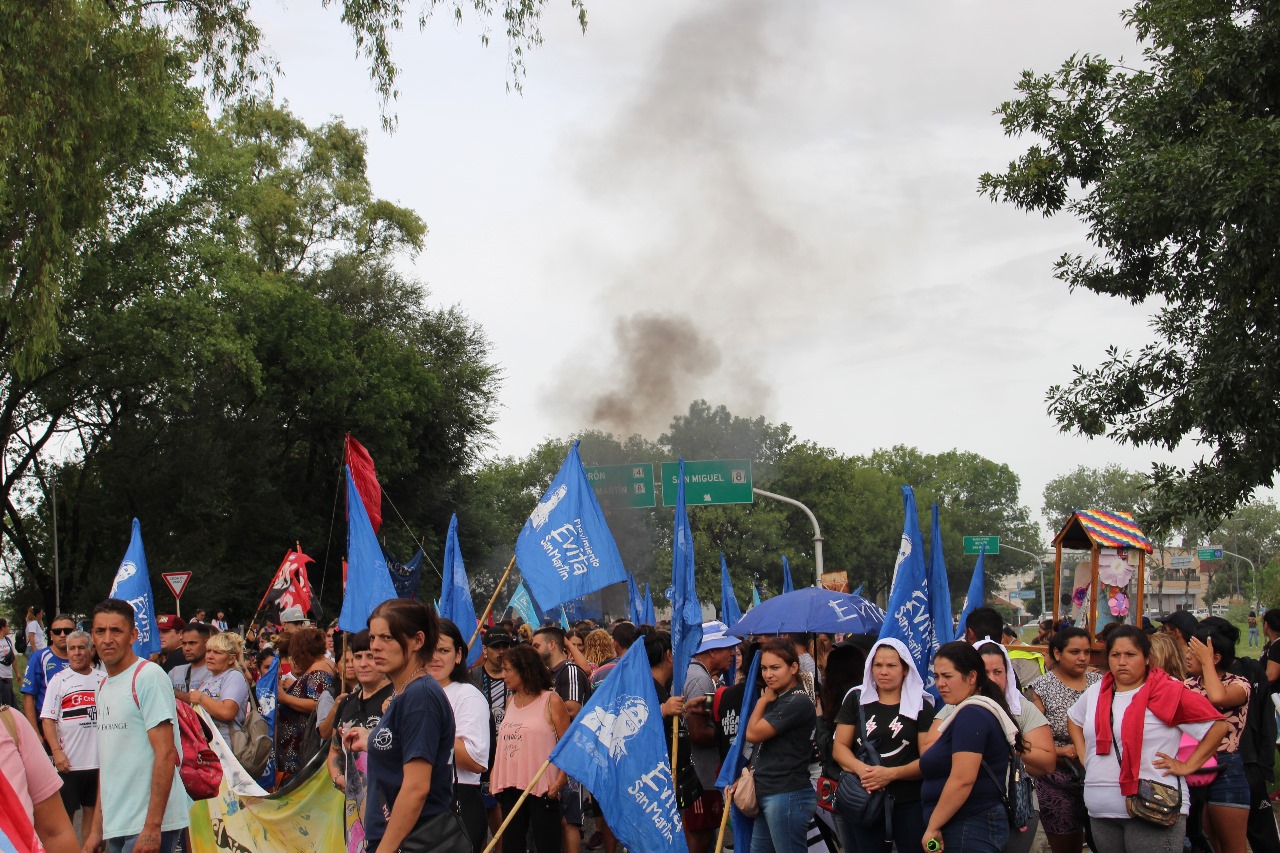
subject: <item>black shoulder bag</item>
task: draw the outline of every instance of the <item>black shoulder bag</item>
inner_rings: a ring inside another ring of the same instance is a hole
[[[1170,827],[1176,824],[1181,813],[1182,798],[1180,785],[1172,786],[1139,777],[1137,794],[1125,797],[1126,809],[1130,817],[1163,827]],[[1118,765],[1122,762],[1119,746],[1121,741],[1115,730],[1115,692],[1113,687],[1111,702],[1111,725],[1113,737],[1113,749]]]
[[[835,796],[837,808],[843,818],[861,827],[870,828],[882,824],[886,824],[886,833],[891,834],[887,821],[888,801],[887,790],[883,788],[873,792],[867,791],[856,774],[842,769]],[[866,737],[866,726],[860,695],[856,704],[858,716],[858,745],[855,749],[855,755],[861,762],[871,765],[881,765],[882,761],[878,752]]]

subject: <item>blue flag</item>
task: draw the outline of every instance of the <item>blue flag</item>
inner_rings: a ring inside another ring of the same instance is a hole
[[[645,583],[645,590],[642,620],[641,624],[648,625],[656,625],[656,613],[650,588],[648,583]]]
[[[271,663],[265,672],[261,673],[254,689],[259,712],[267,724],[274,741],[277,713],[277,690],[280,663],[278,656],[273,656]],[[275,750],[271,751],[265,770],[256,780],[266,790],[270,791],[276,786],[276,773]]]
[[[702,611],[696,595],[693,541],[685,503],[684,459],[680,457],[674,520],[672,578],[672,588],[667,592],[671,607],[671,632],[673,664],[672,696],[682,695],[689,665],[694,653],[702,641]]]
[[[753,582],[752,587],[752,607],[758,606],[761,602],[761,598],[758,585]]]
[[[856,590],[851,594],[861,597],[862,592],[865,584],[860,584]]]
[[[660,708],[644,644],[635,642],[586,702],[549,757],[552,764],[583,784],[596,799],[614,836],[629,850],[685,849],[686,843],[672,776]]]
[[[397,594],[399,598],[417,599],[421,578],[421,565],[425,555],[420,547],[413,557],[407,562],[402,564],[388,558],[388,571]]]
[[[941,535],[938,503],[932,504],[932,528],[929,561],[928,587],[930,598],[930,614],[935,636],[932,650],[935,654],[938,647],[955,639],[952,623],[951,599]]]
[[[884,623],[878,637],[899,639],[911,654],[917,669],[924,679],[926,688],[936,696],[932,668],[932,652],[935,647],[935,636],[931,622],[931,609],[928,582],[914,494],[911,486],[902,486],[904,506],[904,526]]]
[[[130,543],[115,576],[110,592],[110,597],[125,600],[133,607],[138,638],[133,644],[133,650],[139,657],[146,658],[161,651],[161,646],[153,598],[139,520],[134,517]]]
[[[457,531],[457,515],[453,514],[448,528],[444,558],[442,592],[438,611],[455,624],[466,639],[476,631],[477,621],[469,583],[459,545]],[[470,668],[480,659],[481,645],[478,641],[468,651],[466,664]]]
[[[517,561],[530,592],[544,610],[625,580],[625,567],[594,492],[588,483],[575,441],[558,473],[520,532],[516,546]]]
[[[508,603],[508,609],[514,609],[524,622],[536,628],[541,625],[541,617],[523,581],[520,582]]]
[[[737,732],[725,757],[715,785],[721,792],[729,785],[737,781],[748,759],[743,754],[745,739],[746,721],[750,720],[755,705],[761,693],[755,687],[758,679],[761,657],[758,653],[752,659],[745,683],[748,687],[744,691]],[[734,851],[749,851],[751,847],[751,836],[755,820],[744,815],[730,803]]]
[[[348,544],[347,548],[348,570],[339,622],[339,629],[353,633],[364,629],[373,610],[384,601],[397,597],[387,566],[385,557],[375,535],[363,501],[358,491],[348,465],[346,469],[347,486]]]
[[[794,586],[787,557],[782,554],[782,568],[783,572],[782,587],[782,594],[790,593],[794,591]]]
[[[631,622],[637,626],[642,624],[644,601],[632,573],[628,570],[627,574],[628,588],[628,617]]]
[[[561,611],[560,626],[563,631],[567,634],[572,630],[563,604],[560,609]]]
[[[984,568],[985,544],[982,544],[979,553],[958,624],[958,632],[963,638],[967,617],[972,611],[984,605]],[[994,637],[995,642],[1001,642],[1002,637]],[[978,641],[984,638],[978,636]]]
[[[721,620],[728,628],[732,628],[742,617],[742,613],[736,599],[730,574],[723,553],[721,553],[721,592],[722,596],[721,609]],[[728,683],[733,684],[732,679]]]

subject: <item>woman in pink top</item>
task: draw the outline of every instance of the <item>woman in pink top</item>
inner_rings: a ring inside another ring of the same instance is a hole
[[[59,793],[62,781],[46,753],[35,731],[25,717],[10,707],[0,706],[0,714],[6,719],[0,720],[0,776],[7,782],[0,794],[0,811],[5,811],[18,827],[30,831],[31,826],[47,853],[79,853],[80,845]],[[14,839],[19,845],[32,842],[30,838]],[[24,816],[29,825],[15,819]]]
[[[507,708],[497,734],[490,777],[490,788],[506,815],[510,813],[521,794],[547,760],[559,737],[568,727],[570,718],[563,701],[553,690],[551,673],[530,645],[516,645],[503,654],[502,676],[509,692]],[[559,794],[567,779],[563,773],[551,766],[540,778],[504,832],[502,840],[504,853],[526,853],[526,837],[531,826],[536,853],[554,853],[559,850],[561,840]]]

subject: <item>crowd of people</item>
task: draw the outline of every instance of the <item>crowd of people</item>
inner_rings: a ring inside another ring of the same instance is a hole
[[[569,630],[505,620],[480,631],[480,660],[468,668],[469,633],[415,600],[393,599],[375,608],[364,631],[346,635],[312,626],[297,609],[282,612],[279,626],[239,634],[218,619],[159,617],[162,650],[152,665],[133,654],[134,618],[130,605],[112,598],[97,606],[84,627],[60,614],[45,629],[38,609],[26,615],[28,662],[20,693],[2,697],[21,711],[0,710],[0,769],[47,851],[173,851],[187,828],[191,801],[173,766],[180,742],[178,703],[205,710],[224,741],[243,749],[255,706],[255,683],[276,655],[281,662],[274,752],[279,784],[319,765],[344,796],[347,850],[396,851],[426,837],[437,817],[456,812],[471,847],[480,852],[507,818],[498,849],[511,853],[618,849],[589,792],[547,760],[598,685],[635,643],[644,643],[668,739],[676,718],[674,785],[690,853],[713,850],[727,800],[715,784],[741,724],[758,809],[749,853],[800,853],[815,831],[845,851],[1027,851],[1035,828],[1014,820],[1014,776],[1032,778],[1040,823],[1053,853],[1100,851],[1280,851],[1268,790],[1276,740],[1276,711],[1269,698],[1280,685],[1280,610],[1268,610],[1260,619],[1267,640],[1260,661],[1237,655],[1240,630],[1224,619],[1177,612],[1144,627],[1110,624],[1100,638],[1067,623],[1042,625],[1043,652],[1021,644],[992,607],[969,613],[961,640],[941,645],[925,673],[898,639],[797,633],[738,640],[719,621],[706,622],[679,695],[672,695],[674,660],[667,627],[582,621]],[[0,677],[15,662],[7,622],[0,620]],[[99,778],[151,779],[149,785],[99,785]],[[749,715],[738,719],[748,690],[759,697]],[[70,827],[80,811],[83,845]],[[1101,666],[1094,668],[1095,641],[1103,642]]]

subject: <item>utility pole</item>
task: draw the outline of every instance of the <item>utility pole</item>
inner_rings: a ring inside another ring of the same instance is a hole
[[[1257,586],[1257,572],[1254,563],[1246,557],[1223,549],[1223,554],[1243,560],[1250,565],[1250,574],[1253,579],[1253,601],[1250,610],[1256,610],[1259,606],[1259,602]],[[1239,587],[1238,580],[1238,566],[1236,569],[1236,578],[1237,592]]]
[[[813,512],[803,504],[797,500],[757,488],[752,488],[753,493],[768,498],[780,501],[800,508],[808,517],[814,529],[815,565],[816,576],[815,581],[815,587],[821,587],[821,578],[823,571],[823,556],[822,547],[823,541],[818,522]]]
[[[60,573],[58,539],[58,520],[56,486],[56,480],[57,472],[55,468],[50,477],[51,491],[51,503],[53,518],[52,530],[53,534],[53,551],[55,567],[55,615],[62,612],[60,601]]]

